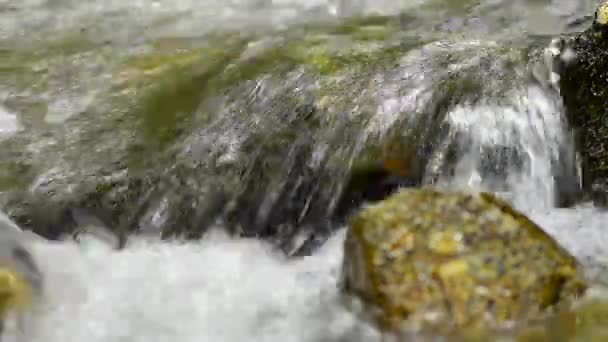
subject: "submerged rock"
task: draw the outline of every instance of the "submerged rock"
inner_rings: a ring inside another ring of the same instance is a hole
[[[3,214],[1,214],[2,218],[0,225],[0,340],[2,337],[5,320],[14,316],[23,323],[26,316],[23,315],[34,305],[40,302],[44,287],[44,276],[34,257],[30,252],[28,243],[32,237],[25,234],[10,220],[6,220]]]
[[[538,226],[504,202],[487,193],[472,193],[444,191],[426,187],[421,189],[402,190],[383,201],[365,208],[351,222],[346,241],[342,278],[343,291],[363,300],[366,310],[383,329],[390,331],[411,328],[417,329],[432,328],[445,334],[452,328],[458,329],[488,326],[499,327],[509,322],[519,322],[541,317],[545,309],[582,294],[586,286],[580,276],[578,262]]]
[[[604,2],[597,10],[593,25],[580,34],[565,39],[563,43],[564,47],[563,57],[570,56],[575,58],[565,63],[561,72],[560,85],[562,95],[570,124],[576,129],[578,148],[582,156],[583,176],[583,185],[587,193],[591,194],[597,204],[608,204],[608,144],[608,20],[608,3]]]

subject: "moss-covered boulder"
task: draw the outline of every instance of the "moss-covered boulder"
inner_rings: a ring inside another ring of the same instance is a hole
[[[10,91],[0,104],[18,117],[20,129],[16,134],[1,136],[0,141],[3,169],[0,184],[2,208],[25,229],[31,229],[47,238],[54,239],[73,232],[78,226],[71,209],[85,209],[112,228],[120,228],[153,179],[148,173],[157,174],[159,165],[165,168],[172,155],[166,151],[179,137],[191,132],[192,121],[202,125],[209,119],[208,113],[196,110],[214,83],[208,80],[216,79],[225,65],[239,54],[245,43],[238,37],[227,33],[218,38],[212,35],[198,41],[162,39],[142,43],[132,51],[93,41],[84,34],[72,35],[33,47],[16,43],[7,46],[5,87]],[[66,79],[66,72],[74,76]]]
[[[418,185],[429,181],[427,175],[450,175],[461,153],[478,147],[496,156],[479,161],[480,173],[487,174],[506,169],[498,160],[514,165],[513,153],[494,153],[494,146],[480,146],[466,139],[468,127],[449,118],[449,111],[477,106],[518,106],[527,91],[527,45],[493,36],[472,37],[429,28],[450,18],[447,12],[437,16],[437,2],[432,8],[399,16],[374,16],[292,26],[269,31],[221,32],[186,38],[172,37],[141,39],[123,46],[110,42],[100,42],[79,32],[46,46],[32,46],[17,40],[9,45],[7,86],[12,94],[2,105],[22,119],[23,133],[0,140],[1,162],[7,165],[0,174],[0,204],[15,221],[52,239],[77,227],[72,209],[84,209],[117,231],[148,232],[166,237],[198,238],[216,222],[238,235],[271,238],[283,243],[304,230],[312,230],[315,240],[324,238],[364,201],[381,199],[400,185]],[[69,106],[71,99],[88,99],[79,106]],[[67,102],[68,116],[63,118],[60,104]]]
[[[525,80],[523,57],[518,49],[506,49],[492,42],[474,42],[424,43],[402,32],[397,40],[355,42],[347,49],[332,49],[351,36],[315,35],[308,31],[288,33],[284,42],[257,43],[228,69],[230,75],[246,75],[246,79],[238,79],[221,91],[213,111],[217,113],[217,119],[188,138],[176,162],[162,174],[163,181],[151,187],[151,197],[142,206],[143,214],[134,218],[130,227],[164,227],[165,236],[199,236],[219,217],[236,234],[289,241],[297,234],[310,228],[314,240],[326,238],[339,223],[364,201],[381,199],[397,187],[421,185],[430,167],[434,174],[449,174],[459,153],[468,146],[446,115],[462,102],[474,103],[487,96],[509,102],[507,93],[519,91],[518,82]],[[294,56],[295,47],[313,44],[312,50]],[[335,67],[318,69],[319,56]],[[429,166],[433,153],[443,158]],[[432,70],[421,79],[420,70]],[[492,69],[486,65],[488,59],[495,63]]]
[[[607,204],[608,194],[608,20],[608,3],[604,2],[596,12],[595,23],[584,32],[564,40],[564,49],[562,56],[566,62],[561,73],[560,86],[570,123],[576,130],[579,150],[583,158],[583,178],[584,188],[591,193],[598,204]]]
[[[509,322],[518,322],[541,317],[546,309],[583,293],[585,286],[579,272],[577,261],[571,256],[538,226],[504,202],[487,193],[469,193],[425,188],[402,190],[382,202],[369,206],[352,220],[346,240],[342,282],[344,291],[362,299],[373,319],[386,331],[398,331],[403,328],[424,329],[431,328],[446,334],[451,328],[472,329],[489,325],[497,328]]]

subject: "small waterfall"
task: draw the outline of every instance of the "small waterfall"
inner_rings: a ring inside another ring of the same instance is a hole
[[[558,75],[554,69],[557,56],[557,40],[544,50],[544,56],[533,64],[534,78],[522,82],[499,97],[486,97],[475,103],[460,103],[451,108],[445,118],[445,122],[450,128],[441,147],[435,151],[426,174],[434,182],[440,172],[439,182],[452,186],[471,188],[499,193],[521,208],[548,208],[570,204],[580,188],[580,177],[574,147],[574,142],[565,118],[561,99],[557,91]],[[445,161],[449,152],[458,156],[450,163]]]
[[[506,193],[508,197],[521,206],[536,206],[551,207],[556,204],[556,181],[572,166],[572,142],[568,134],[566,125],[562,117],[562,112],[559,100],[538,85],[529,85],[513,91],[504,103],[494,103],[490,100],[483,103],[458,105],[449,112],[446,118],[451,130],[446,138],[461,146],[460,155],[446,181],[455,185]],[[436,159],[446,152],[438,149]]]

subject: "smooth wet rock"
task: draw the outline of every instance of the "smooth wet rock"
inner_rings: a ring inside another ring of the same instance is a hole
[[[562,55],[569,55],[574,57],[572,61],[565,62],[561,73],[560,86],[569,121],[576,131],[578,149],[582,157],[583,175],[583,187],[591,196],[597,204],[604,205],[608,202],[608,188],[604,185],[608,180],[608,21],[608,3],[604,2],[596,11],[595,20],[592,26],[580,34],[564,39]]]
[[[391,332],[409,328],[417,329],[432,328],[444,333],[454,328],[459,329],[488,326],[499,327],[510,322],[518,322],[542,317],[544,310],[580,295],[585,289],[577,261],[537,225],[502,201],[487,193],[467,193],[426,188],[402,190],[383,201],[363,209],[351,222],[345,244],[345,254],[342,275],[344,292],[363,300],[366,313],[384,329]]]

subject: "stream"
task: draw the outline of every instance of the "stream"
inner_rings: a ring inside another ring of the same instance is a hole
[[[323,114],[335,108],[352,116],[312,127],[304,125],[293,135],[276,120],[278,109],[289,106],[289,99],[282,103],[284,87],[298,90],[298,102],[325,87],[298,68],[277,77],[257,77],[257,85],[245,82],[207,109],[214,112],[197,128],[182,134],[171,155],[179,162],[162,169],[166,176],[204,164],[188,186],[209,195],[211,180],[218,181],[237,202],[237,212],[244,212],[256,202],[254,219],[273,227],[281,225],[261,214],[271,202],[271,210],[285,216],[304,209],[286,204],[313,198],[309,217],[321,217],[336,202],[333,194],[344,189],[342,160],[348,172],[355,155],[398,128],[413,127],[437,107],[441,124],[420,136],[435,141],[419,176],[421,183],[438,183],[443,186],[497,192],[530,217],[586,265],[591,277],[608,264],[608,233],[601,222],[608,222],[608,213],[582,201],[572,206],[556,204],[556,198],[579,187],[577,158],[549,61],[543,59],[531,78],[527,59],[521,60],[518,55],[532,47],[550,57],[553,36],[586,28],[599,1],[583,0],[418,0],[414,1],[330,0],[232,0],[228,1],[160,0],[0,0],[0,71],[6,73],[0,83],[0,153],[2,165],[27,165],[25,180],[0,175],[0,187],[8,194],[12,184],[36,190],[58,179],[58,194],[99,171],[96,159],[121,160],[121,151],[132,126],[117,131],[106,127],[88,131],[95,121],[84,120],[92,103],[98,112],[109,112],[122,100],[106,95],[120,92],[111,86],[124,57],[144,52],[150,42],[188,42],[220,29],[264,35],[305,24],[329,25],[348,17],[402,14],[404,36],[420,40],[399,54],[395,69],[374,71],[361,83],[364,90],[342,98],[344,105],[330,103]],[[179,203],[181,196],[160,186],[128,210],[144,213],[128,222],[138,227],[124,250],[117,251],[94,239],[84,238],[79,244],[72,241],[30,241],[32,252],[46,275],[47,294],[28,326],[26,342],[278,341],[380,341],[379,333],[341,306],[336,285],[340,270],[345,227],[335,227],[323,237],[327,240],[309,256],[291,259],[266,240],[236,238],[224,229],[230,220],[227,213],[206,221],[206,232],[200,240],[159,241],[154,234],[157,225],[181,223],[178,213],[161,221],[163,202]],[[482,87],[473,94],[445,91],[452,100],[443,106],[436,86],[450,81],[454,72]],[[277,198],[294,178],[324,187],[320,190],[303,190],[294,196]],[[164,131],[147,130],[140,154],[152,158]],[[256,169],[258,152],[270,164],[271,180],[258,175],[233,178]],[[252,152],[268,131],[289,135],[276,145]],[[19,56],[49,56],[62,50],[59,59],[38,59],[27,67],[34,71],[23,74]],[[166,128],[181,117],[161,117],[155,124]],[[5,341],[21,341],[10,323]],[[262,192],[261,198],[242,197],[249,191]],[[72,43],[77,35],[86,35],[86,44]],[[313,116],[320,111],[322,100],[314,100]],[[347,122],[363,120],[366,124],[351,129]],[[347,93],[351,83],[336,77]],[[209,207],[211,194],[198,204]],[[303,219],[313,230],[318,221]],[[403,121],[397,113],[412,113]],[[149,171],[157,166],[143,163]],[[68,55],[67,48],[80,52]],[[288,123],[300,124],[298,117]]]

